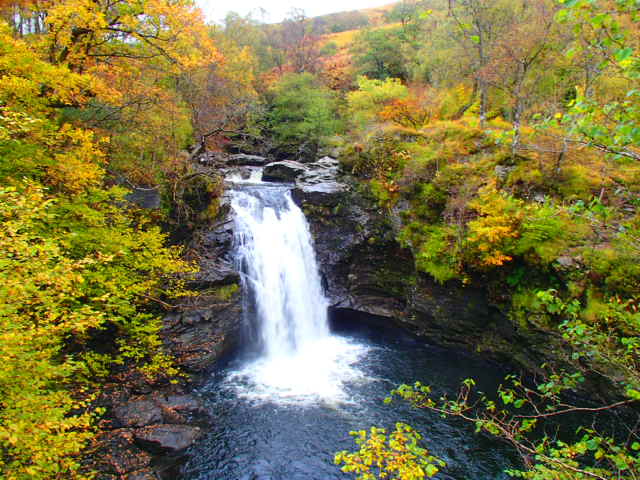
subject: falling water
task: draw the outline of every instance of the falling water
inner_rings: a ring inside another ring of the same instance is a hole
[[[232,207],[235,213],[235,227],[236,262],[242,273],[246,321],[252,328],[260,354],[258,358],[236,373],[234,378],[251,379],[245,395],[255,398],[299,400],[343,400],[343,384],[363,378],[354,365],[367,349],[330,333],[327,315],[328,302],[323,292],[311,236],[304,214],[293,201],[289,190],[283,186],[272,186],[263,184],[235,188],[232,192]],[[245,388],[248,382],[244,381],[239,383]]]
[[[245,290],[255,304],[261,345],[267,357],[290,356],[312,342],[329,336],[327,316],[327,302],[322,290],[314,252],[306,220],[301,210],[294,204],[288,191],[270,188],[236,192],[232,201],[232,207],[236,214],[235,230],[238,262],[243,275]]]

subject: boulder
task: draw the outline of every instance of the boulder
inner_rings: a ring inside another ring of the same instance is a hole
[[[296,179],[296,187],[292,193],[294,199],[299,205],[310,204],[318,206],[334,207],[342,201],[348,189],[347,185],[339,180],[339,161],[329,157],[325,157],[315,162],[307,165],[306,171]]]
[[[262,178],[263,181],[292,183],[307,171],[307,167],[299,162],[288,160],[278,162],[274,162],[266,165],[263,171]]]
[[[179,425],[166,424],[162,425],[155,425],[136,430],[134,433],[136,441],[142,447],[149,450],[174,454],[182,451],[193,445],[202,434],[201,428],[185,425]]]
[[[115,408],[114,413],[117,420],[125,427],[142,427],[162,422],[162,411],[156,403],[149,399],[143,398],[132,400],[125,404]]]
[[[157,209],[161,207],[161,195],[159,189],[155,188],[133,188],[131,192],[125,196],[126,200],[136,205],[141,208],[152,210]]]
[[[204,166],[216,166],[220,165],[224,163],[226,159],[226,154],[219,152],[215,152],[205,151],[195,155],[195,158],[197,158],[199,163]]]
[[[203,404],[198,398],[191,395],[182,394],[184,395],[174,395],[160,396],[156,399],[157,403],[163,407],[163,408],[190,414],[201,413],[205,410]]]

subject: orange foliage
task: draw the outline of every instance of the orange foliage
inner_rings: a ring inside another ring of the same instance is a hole
[[[429,123],[432,113],[423,107],[416,98],[397,99],[393,100],[380,111],[378,115],[383,121],[390,121],[404,127],[420,128]]]

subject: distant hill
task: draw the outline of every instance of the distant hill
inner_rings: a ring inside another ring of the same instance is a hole
[[[371,26],[378,26],[385,23],[385,14],[393,9],[397,2],[395,2],[385,6],[373,8],[348,11],[335,13],[314,17],[311,20],[313,24],[314,33],[321,35],[334,34],[363,28]]]

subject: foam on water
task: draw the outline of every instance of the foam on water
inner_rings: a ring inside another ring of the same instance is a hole
[[[274,401],[281,404],[313,404],[320,403],[338,406],[352,401],[346,388],[350,385],[371,380],[358,369],[357,364],[368,351],[366,347],[337,336],[328,336],[309,343],[295,353],[278,356],[265,356],[250,363],[230,376],[228,385],[236,391],[237,396],[252,401]]]

